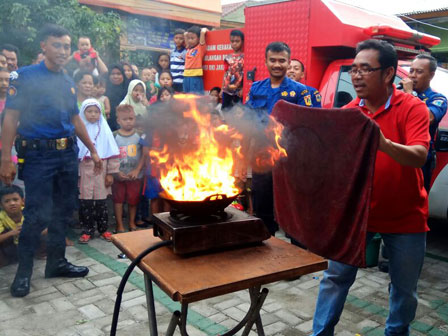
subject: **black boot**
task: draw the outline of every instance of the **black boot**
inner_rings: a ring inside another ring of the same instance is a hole
[[[30,282],[32,273],[33,265],[33,259],[32,255],[27,257],[19,255],[19,263],[15,278],[10,288],[10,292],[13,297],[23,297],[29,294],[30,290]]]
[[[45,278],[60,277],[83,277],[87,275],[89,271],[88,267],[80,266],[76,266],[68,262],[64,256],[65,254],[65,249],[56,249],[48,252],[47,261],[45,271]]]

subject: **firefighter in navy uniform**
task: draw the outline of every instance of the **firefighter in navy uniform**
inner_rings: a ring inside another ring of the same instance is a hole
[[[291,79],[285,76],[290,62],[290,49],[288,45],[282,42],[272,42],[267,47],[265,52],[266,64],[270,77],[261,81],[255,82],[251,87],[247,103],[249,107],[265,111],[270,115],[276,102],[282,99],[295,104],[312,107],[312,100],[310,95],[306,86]],[[260,174],[253,172],[252,179],[252,183],[253,205],[256,215],[263,220],[269,231],[273,236],[278,229],[278,225],[275,221],[274,214],[273,185],[272,172]]]
[[[305,71],[304,66],[302,62],[300,60],[296,59],[291,59],[291,61],[287,71],[287,77],[297,82],[299,82],[303,79],[305,74],[304,69]],[[321,107],[321,96],[320,92],[316,89],[310,86],[305,85],[308,90],[309,94],[310,94],[313,107]]]
[[[431,138],[430,149],[428,152],[428,157],[426,162],[422,169],[424,177],[425,188],[429,193],[432,172],[435,166],[435,156],[434,141],[439,123],[444,116],[447,110],[447,98],[443,95],[432,90],[430,86],[430,83],[434,76],[437,68],[437,62],[434,57],[427,55],[421,54],[414,59],[411,65],[408,78],[402,80],[401,83],[405,92],[412,94],[425,102],[429,110],[430,122],[429,130]]]
[[[101,170],[102,164],[79,116],[74,83],[62,70],[70,54],[70,34],[65,28],[54,25],[46,25],[41,32],[41,47],[45,55],[45,60],[39,64],[25,67],[11,73],[2,132],[3,149],[0,170],[0,179],[9,185],[17,172],[10,155],[14,139],[19,159],[19,175],[24,182],[26,191],[26,203],[24,213],[24,221],[19,238],[18,251],[18,267],[15,278],[11,286],[11,296],[22,297],[29,293],[34,254],[39,242],[40,233],[48,224],[47,259],[44,277],[82,277],[88,274],[88,268],[71,264],[65,258],[65,241],[68,219],[72,215],[77,195],[78,168],[76,139],[75,134],[84,142],[91,152],[97,173]]]

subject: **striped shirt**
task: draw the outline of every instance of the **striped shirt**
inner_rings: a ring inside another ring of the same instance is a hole
[[[173,82],[176,83],[182,84],[183,82],[183,77],[185,66],[185,58],[187,51],[186,47],[182,47],[179,51],[176,47],[171,53],[170,58],[170,70],[173,77]]]

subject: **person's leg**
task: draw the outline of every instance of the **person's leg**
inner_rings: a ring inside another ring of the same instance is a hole
[[[79,213],[79,219],[82,230],[82,234],[86,234],[92,237],[94,236],[95,230],[94,204],[94,200],[80,200]]]
[[[135,220],[136,214],[141,192],[141,187],[142,185],[141,180],[136,180],[132,181],[128,181],[126,185],[126,199],[128,204],[129,216],[129,230],[135,230],[137,227],[135,223]]]
[[[358,268],[356,267],[330,260],[328,268],[324,273],[323,279],[321,280],[319,290],[313,321],[313,336],[324,336],[334,335],[334,329],[342,313],[348,292],[351,286],[355,281]]]
[[[174,91],[177,92],[182,93],[183,91],[183,83],[173,83],[172,86]]]
[[[224,111],[224,112],[232,107],[233,103],[232,102],[232,96],[228,94],[225,92],[223,92],[222,95],[222,111]]]
[[[386,324],[385,335],[409,335],[409,326],[415,317],[418,302],[417,295],[417,285],[423,264],[426,246],[426,233],[412,233],[408,234],[381,234],[388,252],[389,260],[389,272],[391,280],[389,303],[389,315]]]
[[[125,182],[123,181],[117,181],[113,183],[112,188],[112,194],[113,198],[114,210],[116,222],[116,232],[123,232],[124,230],[123,219],[123,205],[125,198]]]
[[[98,230],[99,233],[102,234],[108,230],[108,210],[106,200],[95,200],[95,220],[97,224]]]
[[[33,258],[36,250],[39,244],[41,233],[51,218],[51,210],[53,206],[53,187],[54,171],[56,167],[55,161],[52,157],[46,156],[42,151],[27,151],[25,158],[25,164],[23,168],[23,180],[25,184],[26,202],[26,206],[24,210],[24,222],[20,233],[17,251],[18,261],[18,267],[15,278],[11,286],[11,295],[17,297],[22,297],[28,295],[30,288],[30,283],[33,267]]]
[[[53,208],[51,220],[48,226],[47,259],[45,274],[45,278],[56,277],[82,277],[88,274],[89,268],[81,266],[76,266],[68,262],[65,257],[66,239],[69,219],[72,215],[76,201],[77,195],[78,173],[78,164],[76,147],[61,151],[57,151],[57,155],[59,162],[53,182]]]
[[[261,218],[273,237],[278,229],[278,225],[274,219],[274,209],[273,190],[273,186],[272,173],[259,174],[253,173],[252,180],[252,191],[254,212],[257,217]]]

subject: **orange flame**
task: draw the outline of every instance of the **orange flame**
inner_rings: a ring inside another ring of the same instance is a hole
[[[211,113],[201,113],[197,106],[197,95],[174,95],[174,99],[187,103],[188,110],[182,112],[181,120],[193,122],[194,128],[182,125],[178,128],[178,137],[182,133],[181,128],[187,133],[188,144],[186,150],[180,154],[175,152],[165,144],[161,150],[154,149],[150,150],[151,163],[157,166],[160,172],[160,183],[169,198],[177,200],[201,201],[212,195],[219,194],[225,194],[228,198],[241,192],[237,186],[237,181],[234,176],[235,164],[244,160],[241,144],[244,135],[238,132],[235,128],[225,124],[211,126]],[[260,165],[273,167],[276,160],[286,155],[286,151],[278,144],[284,127],[273,119],[273,126],[266,130],[273,138],[272,142],[274,146],[266,150],[262,155],[263,159],[256,159]],[[222,141],[223,137],[229,141]]]

